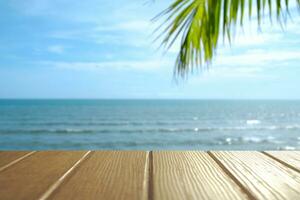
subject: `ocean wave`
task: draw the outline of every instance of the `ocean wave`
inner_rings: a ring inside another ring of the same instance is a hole
[[[150,148],[148,149],[182,148],[189,149],[190,147],[194,148],[209,149],[228,149],[232,148],[236,149],[242,146],[247,149],[256,148],[256,149],[261,145],[269,144],[273,144],[273,149],[284,150],[295,150],[300,148],[293,146],[278,146],[275,139],[268,138],[250,137],[242,137],[232,138],[228,137],[226,138],[224,137],[217,140],[192,139],[178,140],[152,140],[154,139],[148,140],[138,141],[125,139],[115,140],[114,141],[110,140],[102,141],[104,140],[60,140],[59,142],[55,141],[47,140],[27,141],[17,142],[16,143],[10,142],[0,141],[2,148],[8,145],[19,145],[33,147],[33,146],[37,148],[41,147],[44,149],[51,148],[77,149],[109,149],[141,149]]]
[[[147,121],[143,122],[135,121],[126,121],[106,122],[86,122],[82,121],[84,122],[27,122],[15,122],[9,123],[5,122],[4,124],[9,124],[31,126],[135,126],[154,125],[179,125],[191,123],[193,122],[185,121],[175,121],[177,122],[171,121],[153,121],[155,122]]]
[[[5,134],[30,133],[34,134],[35,133],[43,133],[70,134],[95,133],[122,133],[126,134],[135,133],[201,133],[212,132],[227,131],[225,132],[234,131],[263,131],[286,130],[300,130],[300,125],[289,125],[287,126],[275,126],[253,127],[244,126],[230,127],[208,127],[200,128],[196,127],[190,128],[150,128],[128,129],[123,129],[125,128],[119,129],[109,128],[105,129],[97,128],[79,128],[45,129],[9,129],[5,130],[5,129],[0,130],[0,134]]]
[[[246,123],[248,125],[257,125],[261,123],[261,121],[259,120],[254,120],[256,119],[252,120],[247,120]]]
[[[250,137],[247,136],[243,137],[235,137],[219,138],[218,140],[220,145],[233,145],[250,144],[269,143],[277,144],[278,142],[275,138],[271,136],[265,137]]]
[[[286,146],[277,148],[279,150],[284,150],[291,151],[299,149],[299,148],[292,146]]]
[[[75,129],[67,128],[65,129],[26,129],[6,130],[0,130],[0,134],[5,134],[5,133],[9,134],[26,133],[38,134],[39,133],[44,134],[42,133],[48,134],[46,133],[66,134],[72,134],[93,133],[108,133],[106,134],[113,133],[129,134],[132,133],[177,133],[181,132],[182,133],[191,132],[206,131],[210,131],[210,129],[203,129],[201,130],[196,128],[190,129],[189,128],[185,129],[167,128],[147,129]]]
[[[79,140],[73,141],[63,141],[60,143],[44,140],[25,142],[18,142],[17,144],[33,146],[32,145],[47,147],[52,146],[56,146],[73,147],[77,149],[79,148],[88,146],[90,148],[95,147],[98,149],[104,148],[117,149],[127,147],[125,148],[139,147],[146,148],[144,147],[154,148],[152,147],[183,146],[194,146],[209,145],[213,146],[218,145],[218,143],[213,141],[207,141],[196,139],[195,140],[191,139],[190,140],[174,141],[163,141],[165,140],[157,141],[121,141],[88,141],[90,140],[84,141],[77,141]],[[1,146],[2,145],[6,143],[0,142]]]

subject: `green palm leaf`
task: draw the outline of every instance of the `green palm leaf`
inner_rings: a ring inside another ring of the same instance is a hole
[[[158,15],[156,19],[159,18],[166,17],[165,20],[160,28],[165,27],[159,37],[164,37],[162,43],[167,49],[171,47],[176,40],[180,39],[180,47],[175,66],[175,74],[184,77],[195,68],[203,66],[205,64],[210,64],[215,55],[219,40],[221,35],[231,41],[231,35],[237,23],[243,26],[245,11],[248,7],[249,18],[254,14],[252,9],[255,5],[258,25],[261,26],[262,17],[267,9],[269,13],[270,19],[271,21],[274,14],[276,17],[278,22],[281,23],[282,19],[286,19],[289,12],[289,0],[266,0],[258,0],[245,2],[245,0],[175,0],[168,8]],[[300,6],[300,0],[295,0],[299,10]],[[275,6],[276,14],[272,12],[273,6]]]

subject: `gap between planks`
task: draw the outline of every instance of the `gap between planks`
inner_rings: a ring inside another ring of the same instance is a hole
[[[53,184],[49,187],[49,189],[37,200],[45,200],[47,199],[61,186],[65,179],[69,177],[76,168],[78,168],[81,163],[83,163],[84,159],[85,161],[90,154],[91,156],[92,151],[88,151],[66,172]]]
[[[207,151],[207,152],[210,156],[229,177],[237,184],[248,197],[248,198],[252,200],[252,199],[256,200],[257,199],[252,192],[247,189],[243,184],[243,183],[239,181],[237,177],[232,173],[230,169],[225,166],[212,152],[213,151]],[[294,171],[296,171],[296,173],[300,173],[300,170],[295,167],[292,165],[281,159],[276,157],[277,156],[272,155],[267,152],[263,151],[255,151],[262,154],[267,157],[284,166],[285,168],[290,169]]]
[[[0,168],[0,172],[4,171],[5,170],[19,162],[25,159],[26,158],[27,158],[33,154],[37,152],[35,151],[31,151],[33,152],[30,152],[24,155],[19,158],[18,158],[15,160],[7,164]]]
[[[148,183],[147,189],[147,193],[148,193],[146,197],[147,197],[148,200],[153,200],[153,195],[154,197],[153,192],[154,192],[153,187],[153,151],[149,151],[148,154],[147,158],[148,162],[148,166],[146,166],[147,170],[147,175],[148,173],[147,178],[148,176],[147,185]]]
[[[153,151],[147,151],[147,155],[145,163],[144,179],[143,186],[143,199],[149,200],[153,200],[154,195],[153,182]],[[88,151],[66,172],[53,184],[49,188],[38,200],[45,200],[49,197],[62,185],[66,178],[67,178],[90,156],[93,151]],[[239,188],[247,195],[249,199],[256,199],[252,193],[246,189],[243,185],[221,162],[211,151],[207,151],[207,153],[218,165],[225,174],[236,183]],[[296,168],[282,160],[266,152],[259,152],[269,157],[283,165],[299,173],[300,173],[300,170]],[[14,165],[19,162],[35,153],[37,151],[32,151],[0,168],[0,172]]]
[[[256,200],[255,196],[245,187],[244,186],[234,175],[235,174],[231,173],[229,169],[227,169],[225,165],[223,165],[221,161],[214,155],[213,154],[211,151],[207,151],[208,155],[213,159],[225,174],[232,180],[233,180],[236,185],[241,189],[243,193],[245,193],[250,200]]]
[[[292,165],[284,161],[279,158],[276,157],[272,155],[267,152],[263,151],[264,152],[260,152],[267,156],[280,163],[286,167],[287,167],[299,173],[300,173],[300,170]]]
[[[242,190],[243,192],[247,194],[250,199],[257,199],[257,198],[254,193],[251,193],[254,191],[249,190],[244,183],[241,182],[234,172],[231,171],[230,167],[226,166],[212,151],[208,151],[208,153],[221,168]],[[277,166],[282,165],[282,169],[290,170],[295,171],[296,171],[297,174],[299,171],[299,169],[297,169],[290,164],[280,158],[278,158],[274,155],[272,155],[267,152],[252,151],[262,155],[266,157],[266,159],[268,158],[279,164],[279,165]]]

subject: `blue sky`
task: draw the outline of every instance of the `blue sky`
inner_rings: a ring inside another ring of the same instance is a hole
[[[182,81],[177,84],[173,82],[173,67],[179,45],[173,46],[167,54],[163,54],[163,50],[158,50],[159,42],[153,42],[154,37],[151,33],[157,25],[150,20],[172,1],[168,0],[151,2],[147,0],[88,0],[82,1],[60,0],[5,0],[0,2],[0,22],[1,26],[0,37],[0,98],[152,98],[156,98],[239,99],[300,99],[299,87],[300,83],[300,14],[294,11],[295,7],[291,8],[293,17],[283,31],[281,27],[277,25],[272,26],[266,21],[260,34],[254,21],[247,23],[243,30],[239,29],[233,45],[220,45],[217,55],[209,71],[192,74],[187,81]]]

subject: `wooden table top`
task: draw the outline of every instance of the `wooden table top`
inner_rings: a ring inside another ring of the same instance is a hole
[[[214,151],[210,152],[196,151],[87,151],[0,151],[0,200],[54,199],[69,200],[67,199],[78,200],[85,199],[90,200],[97,199],[109,200],[113,199],[138,200],[152,200],[213,199],[232,200],[237,199],[289,199],[293,200],[300,199],[300,151],[269,151],[265,152],[249,151]]]

